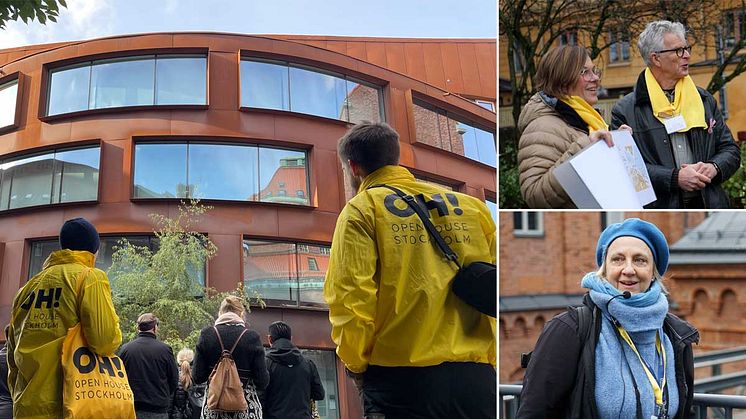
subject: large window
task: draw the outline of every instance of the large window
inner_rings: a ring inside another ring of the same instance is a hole
[[[205,56],[178,55],[152,55],[92,61],[50,70],[47,110],[48,116],[94,109],[135,106],[172,105],[206,105],[206,86],[207,61]]]
[[[428,144],[483,163],[496,168],[496,155],[495,134],[477,127],[461,118],[446,111],[424,102],[415,99],[414,106],[414,113],[417,142]]]
[[[316,402],[320,417],[324,419],[340,419],[337,383],[337,376],[335,355],[334,351],[322,350],[301,349],[301,351],[306,358],[314,362],[316,366],[323,386],[325,390],[325,399]]]
[[[727,48],[731,48],[735,46],[736,42],[746,37],[746,10],[742,9],[723,11],[723,30],[724,46]],[[716,38],[716,46],[718,40]]]
[[[283,110],[319,116],[355,123],[365,120],[377,122],[383,120],[382,111],[382,88],[361,82],[347,76],[284,62],[242,59],[241,64],[241,107]]]
[[[625,28],[618,28],[609,30],[609,62],[613,63],[629,61],[630,59],[630,38],[628,30]]]
[[[16,77],[14,80],[0,84],[0,129],[10,126],[15,124],[19,81]]]
[[[287,204],[308,205],[308,176],[306,151],[300,150],[279,149],[253,145],[188,142],[180,143],[138,143],[135,147],[134,198],[192,198],[243,201],[275,202]]]
[[[513,212],[514,236],[519,237],[538,237],[543,236],[544,232],[543,225],[543,213],[539,212]]]
[[[0,210],[70,202],[93,201],[97,200],[99,173],[100,147],[94,147],[52,151],[31,156],[26,156],[0,161]]]
[[[95,267],[107,272],[112,264],[112,256],[120,239],[125,239],[133,245],[140,247],[146,247],[155,253],[159,248],[159,238],[152,236],[138,236],[104,236],[100,237],[100,247],[96,257]],[[31,253],[29,271],[29,279],[43,270],[43,263],[52,252],[60,250],[59,240],[51,240],[35,241],[31,243]],[[194,275],[196,279],[201,285],[205,286],[205,277],[206,265],[195,269],[190,269],[190,274]]]
[[[324,278],[327,270],[330,252],[329,246],[276,241],[267,241],[247,239],[243,241],[244,282],[247,289],[257,292],[265,301],[296,305],[324,305],[323,292]]]

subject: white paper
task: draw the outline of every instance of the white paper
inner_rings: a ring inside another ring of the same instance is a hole
[[[625,165],[629,178],[638,197],[641,206],[647,205],[657,199],[653,189],[652,184],[643,159],[636,145],[632,136],[628,131],[620,130],[616,131],[611,131],[613,141],[616,148]]]

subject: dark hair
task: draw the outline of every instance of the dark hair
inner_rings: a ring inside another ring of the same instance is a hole
[[[137,323],[139,331],[148,331],[152,329],[159,324],[159,319],[152,313],[145,313],[138,317]]]
[[[291,329],[289,325],[281,321],[276,321],[269,326],[268,330],[271,337],[273,341],[278,339],[283,338],[290,340],[291,338]]]
[[[344,136],[339,139],[337,150],[338,154],[344,165],[350,160],[358,164],[368,174],[386,165],[398,165],[400,152],[399,137],[396,131],[384,122],[375,123],[363,121],[348,131]]]
[[[547,94],[552,96],[559,97],[566,96],[577,81],[584,66],[586,61],[590,56],[586,48],[578,45],[562,45],[551,50],[542,57],[538,65],[536,76],[536,87]]]

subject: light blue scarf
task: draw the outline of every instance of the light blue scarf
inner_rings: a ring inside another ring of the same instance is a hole
[[[636,400],[631,373],[634,375],[639,392],[643,418],[650,418],[654,412],[655,400],[652,387],[637,356],[625,341],[617,337],[614,326],[610,320],[609,315],[614,316],[629,334],[643,359],[654,368],[657,364],[655,347],[656,332],[660,332],[661,340],[666,353],[666,383],[669,416],[674,417],[677,412],[679,398],[675,373],[674,351],[668,336],[664,334],[662,329],[663,321],[668,311],[668,302],[658,281],[654,281],[647,292],[637,294],[628,299],[616,298],[607,307],[607,303],[612,297],[622,294],[608,282],[593,273],[589,273],[582,279],[581,286],[589,289],[591,300],[604,312],[601,331],[596,348],[595,380],[595,395],[599,416],[603,418],[636,418]]]

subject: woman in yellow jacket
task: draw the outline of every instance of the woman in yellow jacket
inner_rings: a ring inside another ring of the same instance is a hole
[[[111,354],[119,347],[122,338],[118,318],[112,302],[110,285],[106,273],[93,267],[100,242],[98,233],[93,225],[81,217],[67,221],[62,227],[59,236],[61,250],[52,253],[45,262],[42,271],[30,280],[17,294],[14,300],[8,337],[8,356],[9,374],[8,381],[14,404],[14,418],[27,418],[42,419],[63,417],[63,375],[61,365],[62,345],[69,329],[80,322],[90,349],[99,354]]]

